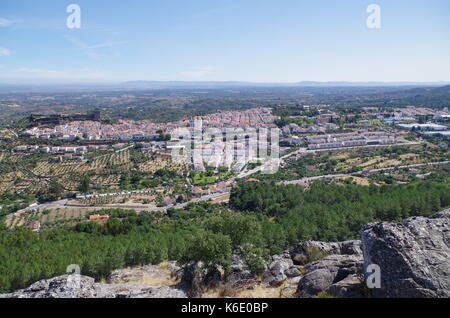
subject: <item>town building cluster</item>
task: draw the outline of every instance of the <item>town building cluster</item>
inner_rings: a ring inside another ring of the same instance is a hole
[[[253,108],[248,110],[240,111],[227,111],[204,115],[202,116],[196,116],[192,118],[193,121],[198,120],[202,120],[204,127],[242,127],[265,128],[275,128],[274,120],[278,118],[277,116],[273,116],[270,108]]]
[[[37,138],[48,139],[52,138],[72,141],[76,139],[87,140],[117,140],[121,141],[142,140],[156,140],[159,136],[159,132],[166,132],[182,125],[186,125],[187,122],[172,122],[161,124],[148,121],[141,121],[121,120],[117,123],[113,124],[107,124],[95,121],[76,121],[56,126],[53,128],[35,127],[24,131],[23,135]]]
[[[403,123],[414,122],[420,118],[427,118],[428,120],[441,121],[450,121],[450,112],[448,108],[438,109],[433,109],[424,107],[409,106],[402,108],[394,108],[392,112],[388,112],[380,108],[374,107],[366,107],[362,109],[377,114],[377,119],[385,122],[392,123]]]
[[[272,122],[279,117],[271,115],[271,108],[254,108],[243,111],[230,111],[193,117],[187,130],[185,135],[181,134],[177,135],[178,140],[173,140],[167,144],[167,150],[183,150],[188,159],[193,165],[194,170],[199,171],[206,171],[206,168],[225,168],[235,172],[240,172],[248,162],[255,162],[261,158],[267,158],[269,150],[271,146],[272,135],[278,131],[277,126]],[[211,128],[215,130],[214,138],[212,141],[206,131]],[[191,143],[194,147],[191,150]]]
[[[291,123],[287,125],[282,128],[282,131],[284,135],[295,134],[320,133],[325,133],[329,131],[335,130],[339,128],[336,124],[330,123],[326,122],[328,123],[309,124],[300,126],[294,123]]]
[[[53,157],[54,161],[66,161],[71,160],[80,161],[84,160],[84,155],[89,152],[94,151],[117,151],[127,146],[123,142],[118,144],[110,145],[89,145],[67,146],[51,146],[25,145],[21,145],[15,146],[12,150],[12,152],[19,153],[25,153],[38,152],[56,155],[59,156]]]
[[[396,126],[401,129],[412,130],[419,130],[423,131],[425,130],[436,131],[440,131],[447,130],[447,126],[442,125],[438,124],[430,123],[421,124],[417,123],[413,123],[411,124],[397,124]]]
[[[445,115],[449,114],[449,112],[448,108],[445,108],[441,110],[424,107],[408,106],[407,107],[401,108],[395,108],[394,111],[394,117],[408,117],[413,118],[417,116],[426,116],[430,115],[434,117],[440,116],[441,115]]]
[[[335,148],[356,146],[384,144],[392,144],[396,142],[395,138],[382,131],[369,131],[362,132],[340,133],[336,134],[322,135],[317,135],[309,136],[305,138],[309,144],[307,148],[311,150],[320,149]]]
[[[187,150],[192,142],[197,146],[190,154],[189,160],[193,165],[195,170],[205,171],[207,167],[220,168],[227,168],[238,173],[250,161],[258,157],[258,149],[262,152],[267,150],[267,136],[260,137],[252,136],[246,139],[241,137],[247,133],[241,129],[250,129],[259,130],[263,128],[270,129],[277,129],[276,125],[272,122],[279,117],[272,115],[270,108],[253,108],[242,111],[226,111],[194,117],[190,120],[171,122],[161,124],[148,121],[140,121],[122,120],[114,124],[107,124],[97,121],[75,121],[55,126],[54,128],[42,127],[36,127],[26,130],[21,134],[34,138],[63,140],[70,141],[78,140],[93,141],[143,141],[143,149],[165,150],[166,154],[174,150]],[[91,146],[69,147],[57,147],[19,146],[12,150],[17,152],[38,150],[47,153],[67,153],[73,156],[87,152]],[[208,141],[203,140],[203,132],[211,128],[216,129],[220,135],[216,140]],[[222,137],[233,129],[237,131],[238,138],[224,142]],[[165,142],[163,147],[158,141],[162,133],[172,135],[172,140]],[[200,131],[200,136],[196,135],[195,126],[199,121],[201,126]],[[175,132],[181,128],[185,133],[180,135]],[[70,159],[68,154],[61,159]],[[102,149],[109,146],[98,146],[101,151]]]

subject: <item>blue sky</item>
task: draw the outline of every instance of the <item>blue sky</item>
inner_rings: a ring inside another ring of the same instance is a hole
[[[265,82],[328,81],[450,81],[450,0],[369,0],[309,0],[137,0],[117,1],[95,0],[0,0],[0,81],[9,83],[116,82],[131,80],[242,81]],[[367,6],[374,3],[381,7],[381,29],[370,29],[366,27]],[[81,7],[81,29],[68,29],[66,7],[73,2]]]

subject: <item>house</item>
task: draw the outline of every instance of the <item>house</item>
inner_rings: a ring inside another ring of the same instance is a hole
[[[193,194],[198,197],[202,197],[201,196],[209,194],[209,191],[207,190],[203,190],[201,187],[197,186],[193,186],[192,189],[192,194]]]
[[[28,225],[28,227],[29,229],[34,232],[39,232],[40,230],[41,225],[39,221],[34,221],[32,222]]]
[[[162,199],[164,204],[164,206],[169,206],[174,204],[176,200],[173,198],[171,198],[167,196],[166,197],[162,197],[164,198]]]
[[[286,139],[287,142],[291,145],[296,145],[300,144],[300,138],[297,136],[293,136],[291,137]]]
[[[158,185],[155,190],[156,193],[162,193],[166,190],[165,189],[163,186],[159,185]]]
[[[14,153],[15,152],[23,152],[28,150],[28,147],[25,145],[20,145],[13,148]]]
[[[94,215],[89,215],[89,220],[93,221],[102,220],[108,220],[110,216],[106,214],[105,215],[93,214]]]

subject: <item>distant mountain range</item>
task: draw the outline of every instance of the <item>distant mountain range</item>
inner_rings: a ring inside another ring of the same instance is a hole
[[[66,83],[52,84],[48,83],[34,84],[22,84],[0,83],[0,93],[23,93],[27,92],[34,93],[44,92],[95,91],[149,90],[154,89],[202,89],[263,88],[333,88],[347,88],[356,87],[365,88],[376,87],[380,88],[384,87],[392,89],[397,87],[406,89],[419,88],[426,89],[436,87],[443,87],[450,84],[450,82],[357,82],[335,81],[324,82],[312,81],[306,81],[287,83],[271,83],[236,81],[146,81],[139,80],[117,83]]]
[[[338,86],[347,87],[356,86],[371,87],[378,86],[376,87],[397,86],[413,86],[417,87],[424,86],[438,86],[449,85],[450,82],[357,82],[335,81],[324,82],[312,81],[306,81],[287,83],[267,83],[255,82],[233,81],[129,81],[122,83],[128,87],[137,87],[160,88],[214,88],[237,87],[315,87],[319,86],[322,87],[340,87]]]

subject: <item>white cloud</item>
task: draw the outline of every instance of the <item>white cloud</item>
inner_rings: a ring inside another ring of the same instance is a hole
[[[9,56],[11,53],[9,49],[0,47],[0,56]]]
[[[6,27],[12,24],[12,21],[9,20],[4,18],[0,18],[0,27]]]

